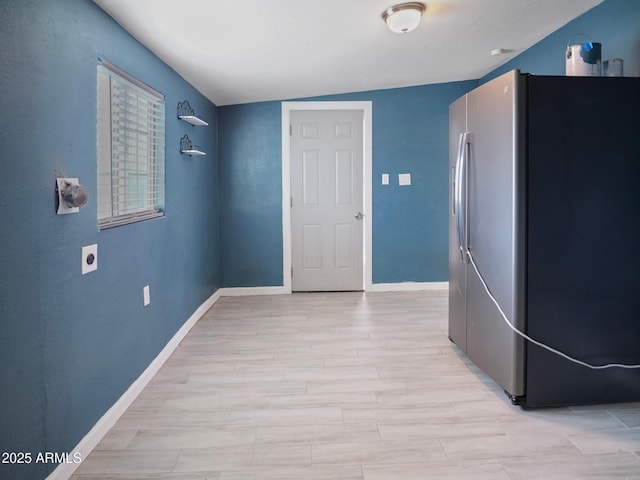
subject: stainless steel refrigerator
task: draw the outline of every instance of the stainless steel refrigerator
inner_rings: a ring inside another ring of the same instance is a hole
[[[472,361],[498,383],[515,404],[531,407],[640,400],[640,369],[619,367],[595,369],[571,361],[522,337],[515,330],[574,359],[596,367],[612,363],[634,366],[640,362],[640,78],[610,78],[534,76],[511,71],[471,91],[450,106],[449,307],[449,337]]]

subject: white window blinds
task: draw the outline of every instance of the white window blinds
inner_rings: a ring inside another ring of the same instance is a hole
[[[164,207],[165,121],[165,111],[164,96],[116,67],[103,60],[98,66],[97,85],[97,172],[98,226],[102,229],[162,216]]]

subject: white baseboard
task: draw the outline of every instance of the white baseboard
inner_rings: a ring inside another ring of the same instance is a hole
[[[397,283],[384,283],[372,284],[366,288],[366,292],[380,292],[403,291],[444,291],[448,290],[448,282],[401,282]]]
[[[282,286],[269,286],[267,287],[241,287],[223,288],[219,289],[220,296],[246,296],[291,294],[291,291]]]
[[[197,309],[176,333],[157,356],[145,370],[131,385],[127,390],[105,414],[101,417],[93,428],[89,431],[72,451],[69,458],[74,458],[73,453],[79,453],[83,461],[114,425],[121,416],[133,402],[170,356],[191,329],[197,322],[216,302],[221,297],[219,289],[201,305]],[[46,480],[68,480],[81,463],[62,463],[48,476]]]
[[[365,288],[365,291],[370,292],[414,291],[444,291],[448,290],[448,282],[400,282],[396,283],[379,283],[370,285]],[[283,286],[272,286],[270,287],[236,287],[222,288],[218,291],[222,297],[264,295],[272,295],[289,294],[293,292]]]

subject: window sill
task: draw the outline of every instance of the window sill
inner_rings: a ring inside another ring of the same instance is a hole
[[[100,231],[120,226],[152,219],[162,217],[166,214],[162,211],[155,211],[153,212],[146,212],[113,218],[108,220],[104,220],[98,223],[98,227]]]

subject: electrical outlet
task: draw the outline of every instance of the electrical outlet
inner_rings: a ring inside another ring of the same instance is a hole
[[[143,287],[143,300],[144,306],[146,306],[150,304],[150,288],[148,285]]]
[[[94,244],[88,246],[82,247],[82,273],[83,275],[91,272],[97,270],[98,264],[98,245]]]
[[[389,174],[387,173],[383,173],[382,176],[382,185],[389,185]]]

